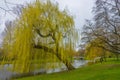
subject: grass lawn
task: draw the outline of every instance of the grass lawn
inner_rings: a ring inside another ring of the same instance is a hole
[[[50,74],[46,74],[35,76],[23,78],[17,79],[15,80],[120,80],[120,61],[110,61],[106,62],[101,63],[103,64],[99,63],[87,66],[85,66],[85,67],[70,71],[55,73]]]

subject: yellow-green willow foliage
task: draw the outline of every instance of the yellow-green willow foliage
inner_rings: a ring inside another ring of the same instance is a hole
[[[71,68],[70,59],[72,55],[70,55],[70,52],[75,50],[74,49],[78,38],[78,35],[74,28],[74,24],[73,17],[68,14],[66,10],[62,11],[60,11],[57,4],[54,4],[49,1],[49,0],[45,2],[42,2],[38,0],[37,0],[33,3],[29,4],[23,8],[22,13],[19,17],[15,22],[15,27],[13,35],[14,36],[12,45],[10,46],[12,47],[11,52],[14,59],[13,62],[13,68],[15,71],[22,72],[29,72],[38,68],[49,66],[50,66],[55,62],[62,62],[69,68]],[[47,64],[50,63],[52,64]]]
[[[105,53],[106,51],[101,47],[105,46],[104,43],[105,42],[103,42],[98,39],[94,39],[94,40],[87,44],[85,51],[86,60],[87,59],[91,60],[97,57],[105,57]]]
[[[103,52],[102,48],[96,47],[92,47],[94,46],[90,47],[89,48],[91,49],[86,50],[86,59],[92,60],[93,59],[97,57],[102,57],[100,56],[104,53]],[[85,48],[87,49],[89,47]]]

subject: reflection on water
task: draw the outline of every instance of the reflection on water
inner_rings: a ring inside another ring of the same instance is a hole
[[[47,73],[51,73],[63,71],[67,70],[67,68],[63,63],[61,67],[58,67],[53,69],[49,69],[45,72]],[[89,61],[83,60],[73,60],[75,61],[71,64],[76,68],[77,68],[81,67],[87,63]],[[56,64],[57,64],[57,63],[56,62]]]
[[[73,65],[76,69],[77,68],[81,67],[86,64],[87,64],[88,61],[86,60],[74,60]]]

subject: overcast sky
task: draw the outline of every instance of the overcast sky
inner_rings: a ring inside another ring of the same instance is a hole
[[[74,16],[75,23],[75,27],[78,29],[79,29],[83,26],[85,19],[91,19],[92,17],[92,12],[91,14],[92,8],[94,5],[94,0],[53,0],[51,1],[55,1],[59,3],[60,10],[61,9],[67,8],[69,10],[70,14]],[[9,13],[8,12],[5,16],[4,13],[4,11],[0,9],[0,35],[1,33],[2,32],[4,28],[4,24],[6,20],[11,20],[15,19],[15,15],[13,15]],[[35,1],[36,0],[5,0],[8,2],[13,3],[17,4],[15,3],[20,4],[24,4]],[[4,2],[4,0],[0,0],[0,7],[7,8]],[[14,6],[15,5],[8,4],[8,5],[10,8]]]

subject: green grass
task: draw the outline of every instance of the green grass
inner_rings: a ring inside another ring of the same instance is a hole
[[[85,66],[85,67],[70,71],[55,73],[50,74],[46,74],[35,76],[23,78],[17,79],[15,80],[120,80],[120,61],[110,61],[106,62],[101,63],[103,64],[99,63],[87,66]]]

